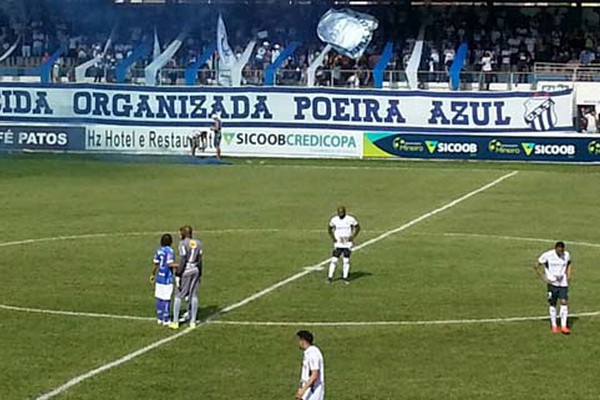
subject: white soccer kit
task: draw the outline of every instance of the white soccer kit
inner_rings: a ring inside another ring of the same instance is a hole
[[[333,228],[334,237],[335,239],[334,248],[350,249],[354,246],[351,240],[353,228],[357,226],[358,222],[353,216],[347,215],[343,218],[336,216],[332,217],[329,224],[331,228]]]
[[[539,258],[539,263],[544,265],[545,277],[553,286],[562,287],[568,287],[568,281],[566,271],[571,260],[569,252],[565,251],[561,257],[559,257],[555,250],[549,250],[541,255]]]
[[[312,386],[305,393],[302,400],[324,400],[325,394],[325,387],[324,364],[323,355],[317,346],[310,346],[304,351],[303,356],[301,375],[300,387],[303,387],[308,381],[312,371],[317,370],[319,371],[319,376]]]

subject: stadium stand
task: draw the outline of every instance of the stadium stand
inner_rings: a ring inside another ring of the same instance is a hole
[[[11,0],[0,5],[0,51],[5,52],[19,38],[17,51],[0,64],[0,75],[23,75],[42,64],[54,51],[62,46],[67,49],[57,64],[55,74],[61,80],[74,80],[74,67],[100,54],[113,31],[111,44],[103,58],[87,75],[95,81],[114,81],[115,66],[143,42],[152,42],[155,28],[164,47],[184,29],[188,32],[184,44],[163,71],[162,81],[166,84],[176,84],[182,81],[184,68],[195,60],[215,39],[217,14],[222,13],[228,27],[230,40],[235,52],[240,54],[250,38],[261,38],[252,58],[244,73],[245,84],[261,84],[264,70],[291,41],[298,41],[303,44],[283,65],[278,76],[278,84],[295,85],[305,82],[305,70],[323,47],[315,33],[318,19],[330,6],[327,1],[308,7],[298,4],[291,8],[287,1],[285,10],[274,1],[267,5],[239,4],[226,5],[170,4],[155,5],[117,4],[102,0],[90,0],[65,2],[34,0],[23,2]],[[467,81],[477,82],[483,72],[487,73],[486,83],[507,81],[529,82],[536,63],[553,63],[583,67],[600,65],[600,14],[597,8],[583,7],[441,6],[412,6],[406,3],[403,7],[367,6],[353,8],[375,15],[380,20],[380,26],[366,54],[357,62],[331,52],[317,75],[319,85],[350,86],[355,80],[357,86],[369,86],[373,83],[371,73],[385,44],[390,41],[395,44],[394,54],[388,69],[395,72],[399,81],[412,49],[421,21],[426,21],[426,45],[420,68],[422,82],[447,82],[447,73],[458,45],[464,42],[469,43],[469,52],[463,73]],[[208,60],[198,76],[198,84],[210,84],[215,82],[216,55]],[[149,54],[131,70],[128,80],[135,80],[143,75],[143,67],[152,60]]]

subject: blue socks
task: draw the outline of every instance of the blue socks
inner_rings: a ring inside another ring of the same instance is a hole
[[[166,300],[156,299],[156,305],[157,319],[158,321],[162,321],[163,323],[167,323],[169,322],[170,310],[170,300]]]

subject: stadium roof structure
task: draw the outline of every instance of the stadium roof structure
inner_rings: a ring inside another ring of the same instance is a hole
[[[494,6],[498,7],[507,6],[530,7],[600,7],[600,0],[578,0],[574,1],[562,0],[111,0],[116,4],[144,5],[145,4],[192,4],[213,5],[217,6],[222,5],[237,5],[241,4],[254,5],[293,5],[318,6],[329,5],[334,7],[387,6]]]
[[[219,5],[246,4],[251,5],[256,4],[302,5],[316,5],[320,6],[324,5],[339,6],[354,6],[377,5],[404,5],[409,4],[409,0],[113,0],[118,4],[196,4]]]

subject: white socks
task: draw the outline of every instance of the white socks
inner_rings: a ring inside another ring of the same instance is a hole
[[[568,313],[568,306],[566,305],[561,305],[559,310],[561,322],[561,327],[563,328],[567,327]]]
[[[350,267],[350,262],[349,258],[343,258],[343,279],[346,280],[348,279]]]
[[[338,258],[332,256],[331,260],[328,273],[328,277],[329,279],[333,279],[334,274],[337,267]],[[350,259],[348,258],[343,258],[343,276],[342,274],[343,279],[348,279],[350,268]]]
[[[550,318],[552,327],[558,326],[557,325],[557,311],[555,306],[550,306],[549,309]],[[562,311],[562,305],[561,307],[561,313]]]
[[[333,277],[335,270],[337,266],[338,258],[334,257],[332,257],[331,260],[328,273],[328,279],[333,279]]]

